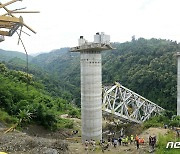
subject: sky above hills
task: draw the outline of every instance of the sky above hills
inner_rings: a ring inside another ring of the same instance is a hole
[[[93,35],[97,32],[104,32],[110,35],[112,42],[121,42],[130,41],[133,35],[137,38],[141,37],[148,38],[155,38],[170,39],[174,41],[180,42],[180,22],[179,18],[180,12],[179,8],[180,4],[180,0],[54,0],[50,1],[40,0],[24,0],[21,2],[17,2],[6,7],[10,9],[15,9],[25,7],[29,10],[40,11],[40,14],[22,14],[25,23],[36,31],[37,34],[30,33],[25,27],[22,29],[32,35],[29,37],[22,33],[22,38],[28,53],[33,54],[31,53],[45,52],[64,47],[72,47],[77,45],[79,36],[82,35],[89,41],[93,41]],[[4,42],[0,42],[0,48],[6,50],[11,50],[24,52],[22,45],[17,45],[18,37],[16,33],[12,38],[6,37]],[[1,0],[2,4],[10,0]],[[14,14],[19,18],[20,14]],[[2,8],[0,11],[2,15]]]

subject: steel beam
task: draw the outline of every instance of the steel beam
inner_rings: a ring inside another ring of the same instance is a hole
[[[106,87],[104,88],[103,101],[103,110],[107,112],[115,115],[121,119],[122,119],[126,120],[130,122],[141,123],[145,121],[151,117],[152,115],[152,113],[157,114],[161,114],[162,111],[164,111],[164,109],[152,102],[136,93],[132,91],[127,88],[116,82],[116,84],[112,87]]]

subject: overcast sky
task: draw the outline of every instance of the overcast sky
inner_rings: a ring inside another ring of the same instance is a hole
[[[49,1],[43,0],[24,0],[21,2],[17,2],[7,7],[7,8],[12,9],[25,7],[29,10],[40,11],[40,14],[22,14],[25,23],[36,31],[37,35],[32,33],[24,27],[23,30],[32,35],[29,37],[22,33],[22,38],[28,52],[29,53],[45,52],[64,47],[72,47],[77,45],[79,36],[82,35],[89,41],[93,41],[93,35],[97,32],[104,32],[110,35],[112,42],[121,42],[130,41],[132,36],[135,34],[136,38],[143,37],[148,39],[153,37],[156,38],[169,39],[180,42],[180,0],[53,0]],[[22,46],[17,44],[18,37],[15,33],[12,38],[6,37],[5,41],[0,43],[0,48],[6,50],[20,51],[24,53]],[[0,0],[2,4],[10,0]],[[19,17],[19,14],[13,14]]]

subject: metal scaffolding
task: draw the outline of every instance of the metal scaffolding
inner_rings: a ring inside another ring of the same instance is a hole
[[[21,31],[22,32],[28,35],[30,35],[25,32],[21,30],[23,26],[30,30],[31,32],[36,33],[35,31],[26,24],[24,23],[23,18],[22,16],[18,17],[17,17],[12,14],[31,13],[39,13],[39,11],[18,11],[26,8],[21,8],[13,10],[10,10],[6,7],[9,5],[22,0],[12,0],[8,2],[4,4],[3,5],[0,1],[0,9],[2,9],[6,12],[4,14],[0,14],[0,42],[5,41],[4,36],[10,36],[10,37],[16,32],[17,34],[17,30],[20,30],[18,34],[20,40],[21,35]],[[19,40],[18,41],[19,43]]]
[[[123,121],[131,122],[136,123],[141,123],[149,119],[151,116],[161,114],[164,109],[156,104],[145,98],[132,91],[125,87],[120,84],[121,83],[116,82],[114,86],[110,87],[104,87],[103,102],[103,111],[110,113],[116,116]]]

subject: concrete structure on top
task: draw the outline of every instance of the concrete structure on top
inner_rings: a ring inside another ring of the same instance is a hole
[[[80,52],[81,74],[81,109],[82,131],[82,141],[93,139],[96,140],[101,140],[102,138],[102,67],[101,52],[105,50],[109,50],[113,49],[110,44],[110,36],[103,33],[96,33],[96,35],[94,35],[94,42],[89,42],[85,40],[83,36],[80,36],[78,43],[79,43],[79,46],[71,48],[70,51],[73,52]]]

